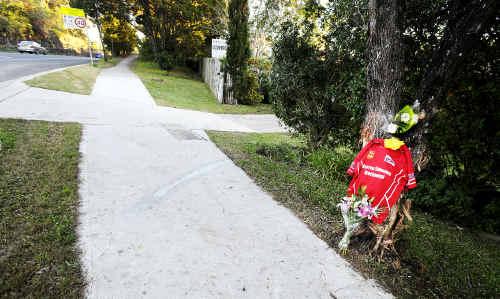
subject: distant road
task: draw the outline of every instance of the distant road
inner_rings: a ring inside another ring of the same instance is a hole
[[[58,68],[86,63],[90,60],[88,57],[54,55],[21,54],[13,52],[0,52],[0,82],[6,81],[32,74]]]

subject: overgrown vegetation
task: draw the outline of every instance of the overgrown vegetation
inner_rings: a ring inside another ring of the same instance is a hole
[[[397,297],[484,298],[496,297],[500,290],[500,244],[496,241],[479,238],[474,232],[441,221],[425,213],[415,212],[413,225],[402,234],[398,247],[401,263],[396,263],[390,259],[379,261],[369,253],[369,241],[363,238],[353,239],[350,252],[346,257],[358,270],[379,281]],[[210,138],[230,157],[278,201],[292,210],[309,225],[316,234],[334,248],[342,236],[344,229],[340,213],[336,207],[337,202],[346,192],[348,180],[344,173],[355,154],[349,147],[339,146],[308,151],[303,139],[280,134],[261,134],[209,132]]]
[[[79,298],[83,296],[84,281],[78,255],[76,231],[78,199],[78,177],[79,147],[81,127],[76,124],[60,124],[36,121],[28,121],[0,119],[0,217],[0,298]]]
[[[195,60],[207,55],[207,49],[205,41],[213,37],[223,36],[227,14],[226,9],[226,2],[221,0],[201,0],[161,1],[157,0],[149,1],[142,0],[135,2],[132,10],[136,16],[136,21],[141,25],[146,38],[141,48],[141,54],[143,58],[157,62],[164,61],[159,64],[164,69],[169,69],[174,66],[182,66],[189,65]]]
[[[397,99],[396,106],[413,103],[415,99],[421,100],[430,118],[423,121],[405,137],[408,144],[419,159],[414,162],[427,168],[417,176],[422,183],[413,196],[416,208],[454,222],[496,233],[500,233],[500,223],[495,215],[500,211],[498,164],[500,160],[498,138],[500,111],[493,106],[500,94],[498,86],[498,72],[494,66],[498,64],[498,20],[492,17],[492,1],[465,1],[437,0],[401,1],[401,35],[404,60],[402,90],[402,98]],[[368,15],[368,0],[351,1],[333,1],[324,7],[311,0],[306,3],[303,16],[294,21],[284,23],[273,49],[274,57],[271,81],[271,96],[276,114],[289,126],[307,135],[310,146],[316,147],[346,144],[357,146],[360,139],[360,130],[367,113],[366,99],[367,95],[366,70],[372,61],[367,57]],[[370,112],[378,112],[388,119],[393,116],[383,114],[393,108],[385,103],[374,102]],[[381,131],[380,127],[363,131]],[[482,25],[468,28],[475,23]],[[456,32],[470,32],[461,35]],[[377,78],[384,81],[391,78]],[[429,164],[423,162],[430,158]]]
[[[271,79],[271,96],[276,114],[287,125],[307,135],[311,146],[315,147],[334,143],[338,141],[356,143],[363,113],[365,90],[365,71],[364,46],[366,39],[366,29],[361,22],[366,12],[366,1],[335,1],[327,11],[315,5],[306,6],[306,14],[299,25],[289,21],[283,24],[279,37],[273,48],[274,58]],[[316,28],[320,17],[323,24],[328,30]]]
[[[136,60],[131,68],[140,78],[158,105],[168,106],[178,108],[203,111],[215,113],[238,114],[265,114],[272,113],[271,105],[263,104],[250,106],[248,105],[230,105],[218,103],[216,99],[205,83],[195,74],[189,68],[179,68],[168,71],[160,69],[156,63],[149,61]]]
[[[120,18],[115,17],[111,15],[103,17],[102,32],[103,30],[103,42],[110,53],[114,56],[120,56],[124,57],[132,53],[137,48],[138,42],[136,34],[136,30],[126,19]]]

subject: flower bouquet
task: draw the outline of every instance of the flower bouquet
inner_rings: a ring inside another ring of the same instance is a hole
[[[342,198],[341,202],[337,205],[340,209],[342,214],[346,230],[344,235],[338,245],[340,250],[344,253],[346,252],[353,232],[357,229],[364,219],[370,219],[378,214],[378,209],[372,206],[373,198],[370,199],[366,193],[366,186],[363,186],[359,189],[358,194],[352,194],[351,196]]]

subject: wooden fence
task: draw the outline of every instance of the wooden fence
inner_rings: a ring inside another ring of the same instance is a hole
[[[201,70],[203,81],[207,84],[214,95],[220,103],[229,104],[237,104],[237,100],[232,96],[231,86],[232,87],[230,75],[222,71],[222,66],[220,60],[216,58],[203,58],[202,68]]]

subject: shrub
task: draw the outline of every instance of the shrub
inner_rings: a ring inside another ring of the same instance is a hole
[[[176,61],[174,56],[170,53],[166,51],[163,51],[158,55],[157,60],[159,67],[164,70],[172,70],[176,64]]]
[[[247,70],[244,75],[242,85],[247,94],[240,94],[240,97],[237,97],[239,103],[249,105],[254,105],[260,103],[264,97],[259,93],[259,85],[258,81],[257,76],[253,71]]]
[[[349,147],[343,146],[337,146],[334,148],[323,147],[311,152],[308,156],[307,159],[310,165],[318,171],[320,172],[323,177],[330,177],[334,179],[338,180],[344,177],[347,169],[354,158],[354,153]]]
[[[272,64],[270,60],[266,58],[251,58],[249,61],[250,69],[256,74],[259,88],[258,87],[258,91],[262,96],[262,102],[267,104],[271,103],[270,99],[271,77],[271,72]]]
[[[300,24],[284,22],[279,37],[273,47],[274,58],[271,75],[271,99],[276,114],[286,125],[309,136],[310,146],[317,147],[327,144],[355,144],[363,114],[365,89],[366,89],[364,52],[367,32],[362,20],[366,15],[366,3],[362,1],[350,1],[345,0],[333,2],[327,11],[313,9]],[[318,30],[317,24],[323,24],[325,30]],[[318,34],[318,32],[329,32],[329,34]]]
[[[155,59],[155,57],[153,49],[148,39],[142,40],[144,41],[139,42],[139,46],[140,50],[139,53],[139,57],[143,60],[147,60],[151,61]]]
[[[303,148],[295,147],[285,143],[277,144],[258,143],[255,152],[260,155],[264,156],[271,159],[275,161],[287,162],[289,163],[291,162],[295,164],[299,164],[303,162],[304,158],[304,153]]]

